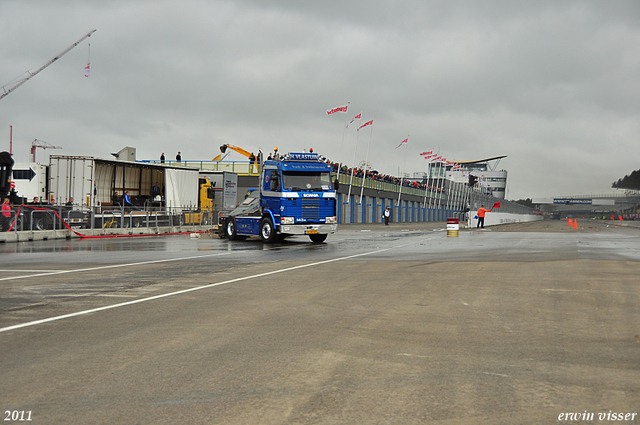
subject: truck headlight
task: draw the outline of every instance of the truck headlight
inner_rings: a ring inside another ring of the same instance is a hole
[[[332,216],[330,217],[326,217],[326,221],[324,221],[328,224],[333,224],[337,222],[337,218],[336,216]]]
[[[281,224],[294,224],[294,217],[281,217]]]

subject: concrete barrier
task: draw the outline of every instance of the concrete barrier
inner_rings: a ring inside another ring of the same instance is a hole
[[[495,212],[487,212],[485,216],[484,227],[504,224],[526,222],[538,221],[544,218],[540,215],[515,214]],[[471,212],[469,216],[468,225],[471,228],[476,228],[478,221],[475,212]]]
[[[78,232],[86,236],[104,236],[125,235],[129,236],[158,235],[177,233],[191,233],[196,232],[209,231],[216,228],[217,226],[184,225],[186,226],[181,226],[149,228],[135,228],[85,229],[77,229]],[[81,238],[77,234],[67,229],[62,230],[24,231],[13,231],[0,233],[0,243],[11,242],[19,242],[34,241],[56,239],[62,239]]]

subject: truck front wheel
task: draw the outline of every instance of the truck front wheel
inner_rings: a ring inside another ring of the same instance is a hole
[[[276,237],[276,232],[273,223],[269,217],[266,217],[261,220],[260,229],[260,235],[263,242],[267,243],[271,243],[275,241]]]
[[[228,240],[232,240],[236,239],[236,222],[234,218],[235,217],[227,217],[224,228],[225,230],[225,236],[226,236]]]
[[[326,240],[328,235],[326,234],[311,234],[309,236],[312,242],[316,243],[320,243],[325,241]]]

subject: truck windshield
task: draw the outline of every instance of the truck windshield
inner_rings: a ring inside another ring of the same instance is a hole
[[[331,177],[329,172],[303,172],[285,171],[283,174],[283,185],[284,190],[293,191],[327,191],[332,189]]]

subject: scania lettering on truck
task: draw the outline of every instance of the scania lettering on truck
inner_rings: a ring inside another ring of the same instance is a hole
[[[320,155],[313,153],[291,153],[274,160],[265,160],[261,169],[259,187],[255,190],[234,210],[220,218],[219,225],[221,236],[230,240],[241,239],[251,236],[259,236],[264,242],[269,243],[280,240],[292,235],[308,235],[312,242],[324,242],[328,235],[337,232],[336,199],[335,189],[331,179],[331,167],[320,159]]]

